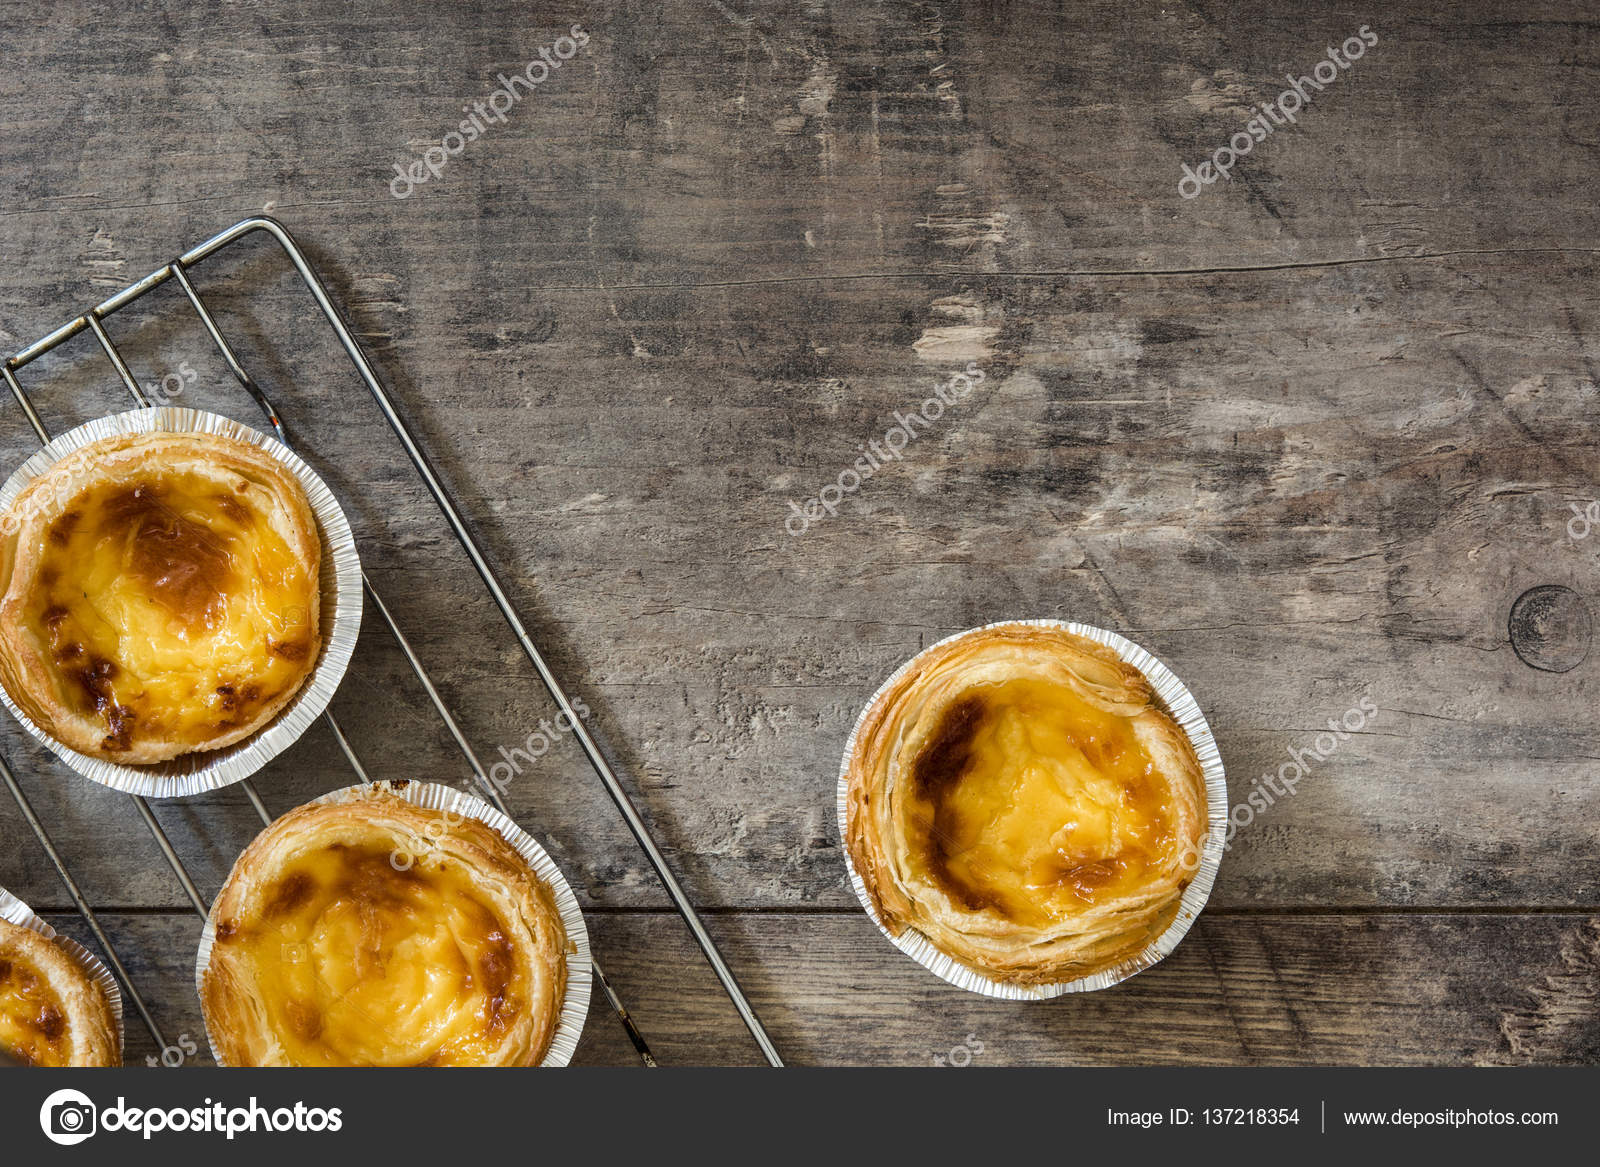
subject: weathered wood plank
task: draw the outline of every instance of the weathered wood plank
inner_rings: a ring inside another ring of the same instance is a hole
[[[803,537],[785,535],[786,500],[812,495],[926,390],[941,365],[901,369],[863,336],[933,290],[892,284],[841,337],[821,376],[761,382],[755,370],[787,342],[770,333],[747,345],[750,374],[726,372],[709,340],[617,383],[599,302],[569,312],[553,363],[580,372],[549,398],[537,390],[463,400],[433,447],[636,786],[701,902],[723,906],[848,905],[830,799],[838,755],[859,705],[896,664],[939,635],[1003,616],[1064,616],[1123,630],[1170,662],[1208,711],[1240,799],[1254,778],[1308,749],[1365,696],[1382,711],[1237,840],[1216,893],[1221,905],[1588,905],[1600,900],[1591,854],[1600,828],[1599,739],[1585,700],[1599,657],[1559,675],[1526,667],[1507,644],[1507,612],[1527,587],[1555,583],[1595,597],[1594,541],[1569,538],[1570,500],[1593,497],[1587,425],[1592,347],[1581,335],[1526,336],[1530,318],[1594,317],[1590,263],[1540,255],[1154,281],[1149,277],[1011,284],[1019,337],[972,397]],[[392,451],[370,487],[337,471],[375,574],[489,760],[522,741],[550,711],[492,608]],[[516,782],[511,799],[598,903],[627,906],[662,902],[630,841],[569,742]],[[400,660],[372,621],[338,705],[362,749],[415,777],[466,775]],[[134,881],[101,826],[132,811],[50,768],[28,783],[108,903],[175,906],[177,890],[140,841]],[[209,888],[256,828],[236,794],[166,811]],[[261,782],[279,811],[349,779],[326,735],[314,734]],[[306,418],[312,448],[355,457],[385,443],[359,402]],[[747,297],[752,318],[844,317],[857,292],[766,288]],[[64,903],[43,868],[6,878],[43,903]],[[1379,304],[1374,317],[1303,312],[1304,302]],[[683,294],[685,319],[716,318],[708,293]],[[1217,322],[1248,310],[1260,328],[1226,333]]]
[[[896,951],[857,913],[717,915],[711,925],[789,1063],[800,1065],[930,1065],[964,1045],[977,1065],[1191,1064],[1424,1064],[1593,1063],[1600,1058],[1600,1023],[1592,1007],[1600,976],[1600,920],[1571,915],[1208,915],[1167,961],[1115,989],[1043,1003],[1001,1003],[948,987]],[[665,913],[595,912],[588,917],[596,950],[655,1051],[666,1065],[759,1064],[758,1053],[680,923]],[[189,916],[110,915],[105,922],[173,1040],[202,1035],[191,973],[198,923]],[[600,1002],[593,1005],[576,1064],[638,1064],[619,1026]],[[152,1053],[147,1035],[129,1026],[130,1061]],[[53,921],[77,935],[76,919]]]
[[[487,3],[358,5],[256,1],[192,11],[147,4],[0,5],[8,52],[1,79],[0,348],[10,350],[239,216],[271,206],[310,246],[558,665],[587,703],[697,902],[728,910],[715,923],[796,1061],[920,1061],[972,1031],[1003,1061],[1138,1060],[1595,1060],[1581,924],[1600,904],[1593,655],[1562,674],[1529,667],[1507,641],[1511,605],[1532,586],[1561,586],[1594,605],[1596,537],[1570,539],[1566,523],[1598,490],[1589,426],[1596,394],[1594,24],[1582,6],[1546,0],[1503,20],[1464,0],[1398,9],[1372,24],[1380,42],[1284,130],[1192,202],[1177,195],[1180,162],[1198,163],[1360,21],[1341,7],[1137,9],[1111,4],[666,3],[647,13]],[[838,755],[859,705],[897,663],[940,634],[1012,615],[1067,616],[1123,630],[1173,665],[1211,716],[1237,797],[1368,694],[1381,711],[1236,840],[1199,933],[1162,969],[1112,994],[1022,1012],[947,994],[876,939],[844,882],[831,800]],[[405,463],[284,267],[264,248],[199,273],[241,351],[349,509],[368,565],[487,758],[522,741],[551,710]],[[511,804],[568,870],[631,1000],[676,1061],[752,1060],[754,1052],[673,920],[629,837],[569,742],[514,784]],[[0,741],[96,904],[149,911],[116,917],[182,1029],[193,918],[127,802],[66,774],[8,723]],[[372,621],[335,707],[382,772],[460,780],[465,768]],[[435,144],[458,110],[576,21],[594,34],[584,54],[404,202],[388,194],[389,167]],[[967,359],[989,374],[981,389],[803,538],[785,535],[786,500],[813,494]],[[175,292],[112,324],[142,378],[195,368],[181,402],[251,416]],[[243,798],[229,792],[158,810],[207,895],[257,828]],[[25,375],[56,428],[124,401],[90,340]],[[259,779],[279,812],[350,778],[320,728]],[[0,799],[0,882],[41,907],[67,900],[13,807]],[[1231,910],[1558,908],[1576,915],[1237,916]],[[0,412],[0,466],[20,462],[31,441],[14,409]],[[628,1061],[614,1024],[597,1015],[586,1058]],[[1559,989],[1563,943],[1581,968]]]
[[[181,12],[157,4],[74,3],[44,26],[22,5],[5,6],[11,67],[0,81],[11,154],[30,161],[7,195],[13,253],[59,257],[37,280],[61,281],[63,254],[83,278],[115,283],[118,260],[159,221],[189,239],[264,201],[355,241],[371,299],[403,315],[389,259],[471,295],[482,274],[527,286],[859,274],[864,271],[1157,269],[1378,256],[1428,249],[1592,245],[1596,213],[1578,196],[1594,173],[1586,73],[1598,50],[1582,5],[1543,1],[1499,18],[1471,0],[1398,7],[1371,21],[1380,41],[1287,126],[1192,204],[1177,197],[1181,162],[1199,162],[1241,129],[1252,107],[1275,98],[1364,20],[1332,3],[1279,11],[1235,2],[1176,12],[1107,3],[918,4],[668,3],[656,10],[607,12],[576,4],[329,5],[253,2]],[[589,48],[402,204],[388,195],[391,162],[412,160],[460,120],[459,110],[577,21],[594,32]],[[460,266],[436,267],[441,241],[460,251]],[[78,245],[62,254],[52,236],[70,224]]]

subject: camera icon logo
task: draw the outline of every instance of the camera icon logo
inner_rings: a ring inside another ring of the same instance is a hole
[[[97,1128],[97,1109],[92,1100],[80,1091],[63,1088],[52,1093],[44,1100],[40,1110],[40,1122],[44,1135],[58,1145],[76,1145],[95,1135]]]

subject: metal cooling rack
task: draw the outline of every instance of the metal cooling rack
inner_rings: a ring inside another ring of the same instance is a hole
[[[291,444],[278,411],[240,362],[188,274],[195,265],[253,234],[265,234],[277,242],[313,297],[548,692],[572,725],[572,732],[768,1062],[775,1067],[784,1063],[621,783],[534,642],[478,542],[331,299],[325,285],[287,229],[269,217],[253,217],[236,224],[127,287],[10,357],[0,366],[5,382],[41,443],[51,438],[16,373],[84,331],[91,332],[136,404],[150,403],[104,326],[105,319],[171,280],[181,289],[236,379],[262,410],[280,442]],[[4,757],[0,755],[0,775],[122,985],[126,995],[160,1050],[169,1049],[168,1043],[97,918]],[[369,579],[362,574],[366,598],[383,619],[489,801],[508,817],[513,817],[415,651]],[[146,800],[134,794],[132,800],[197,913],[204,919],[209,908]],[[657,1063],[596,959],[592,965],[600,988],[647,1066]],[[323,718],[360,781],[372,780],[330,708]],[[273,821],[252,780],[238,783],[265,826]]]

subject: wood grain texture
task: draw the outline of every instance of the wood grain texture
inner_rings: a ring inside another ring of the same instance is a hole
[[[1026,1005],[988,1000],[945,985],[887,944],[860,913],[718,913],[709,923],[783,1052],[793,1064],[934,1066],[964,1045],[977,1065],[1327,1064],[1408,1065],[1595,1061],[1600,1055],[1600,1025],[1592,995],[1600,920],[1557,913],[1535,915],[1208,914],[1166,962],[1111,990]],[[664,1065],[761,1065],[760,1057],[678,919],[666,912],[599,911],[588,915],[595,950]],[[176,1048],[186,1033],[209,1062],[193,988],[193,948],[199,921],[154,914],[108,915],[104,921],[138,981],[158,989],[158,1020]],[[637,1065],[625,1035],[596,994],[574,1065]],[[128,1059],[135,1065],[157,1052],[136,1022],[128,1028]],[[83,932],[74,916],[51,921],[75,936]]]
[[[11,351],[238,217],[270,209],[307,245],[640,804],[794,1061],[925,1063],[947,1035],[978,1034],[1000,1061],[1594,1061],[1595,960],[1585,921],[1600,913],[1600,735],[1593,713],[1600,654],[1559,673],[1529,666],[1507,637],[1513,602],[1536,585],[1569,588],[1585,612],[1600,598],[1600,532],[1575,540],[1568,521],[1600,492],[1591,425],[1600,390],[1595,23],[1581,4],[1433,3],[1362,16],[1340,6],[674,0],[643,10],[570,4],[249,2],[202,8],[82,1],[36,10],[0,0],[8,69],[1,71],[0,348]],[[937,637],[999,617],[1069,617],[1121,631],[1163,658],[1195,693],[1214,728],[1237,800],[1366,696],[1381,712],[1233,841],[1201,930],[1162,968],[1096,999],[1015,1010],[945,992],[874,934],[845,881],[832,805],[839,755],[860,705],[897,664]],[[518,746],[554,710],[307,297],[268,244],[257,241],[196,271],[232,340],[348,509],[367,566],[486,760]],[[569,874],[650,1035],[681,1062],[754,1056],[613,808],[569,741],[517,776],[508,800]],[[9,723],[0,744],[94,904],[110,909],[176,1026],[194,1006],[186,969],[198,923],[126,799],[73,778]],[[375,773],[461,782],[468,772],[379,623],[370,619],[335,707]],[[177,291],[165,288],[109,325],[142,379],[196,370],[179,402],[254,418]],[[1363,22],[1380,40],[1301,114],[1192,202],[1179,197],[1180,163],[1197,164]],[[576,22],[593,34],[586,49],[407,199],[386,186],[495,85]],[[791,538],[784,518],[969,360],[987,379],[825,520]],[[239,793],[157,807],[204,895],[213,895],[258,824]],[[125,404],[109,365],[84,338],[22,374],[54,428]],[[320,725],[257,780],[274,812],[351,780]],[[0,885],[53,912],[70,903],[14,807],[0,799]],[[0,411],[0,463],[19,463],[32,438],[15,409]],[[585,1056],[627,1060],[613,1022],[595,1016]]]

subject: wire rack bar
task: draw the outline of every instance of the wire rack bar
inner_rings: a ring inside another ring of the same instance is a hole
[[[168,1046],[121,961],[19,785],[0,758],[8,788],[108,958],[160,1049]],[[149,406],[148,398],[99,319],[102,306],[53,334],[59,344],[87,329],[92,332],[137,406]],[[203,921],[208,915],[207,903],[160,825],[148,801],[137,795],[131,798],[194,909]],[[5,363],[3,370],[7,385],[42,444],[51,438],[31,399],[12,371],[24,363],[18,356]],[[323,716],[342,751],[362,783],[371,779],[331,710]],[[273,821],[252,779],[239,783],[263,826]],[[146,290],[157,285],[148,280],[134,286]],[[214,326],[202,306],[202,315]],[[118,304],[132,302],[130,296]]]
[[[160,1050],[167,1050],[168,1044],[118,954],[51,840],[37,814],[6,763],[0,757],[0,771],[13,798],[57,872],[79,912],[96,939],[124,990]],[[197,914],[204,920],[208,914],[207,904],[146,799],[133,794],[132,801]],[[42,445],[48,443],[50,435],[32,402],[13,372],[13,363],[9,361],[2,367],[6,384]],[[97,320],[89,324],[136,400],[145,404],[145,397]],[[271,822],[252,783],[246,782],[247,794],[265,822]]]
[[[97,315],[88,316],[88,325],[104,353],[113,365],[135,404],[140,407],[148,407],[151,403],[121,353],[113,342]],[[264,826],[270,825],[273,820],[255,786],[253,779],[246,778],[239,783]],[[169,856],[187,889],[191,887],[181,865],[174,856]],[[337,729],[337,724],[331,709],[325,711],[324,718]],[[191,889],[190,895],[199,905],[200,899]],[[148,821],[155,821],[145,806]],[[202,906],[201,915],[208,915],[208,910]],[[365,773],[357,766],[358,773]]]
[[[497,808],[509,818],[514,818],[487,777],[427,671],[368,577],[363,573],[363,587],[379,611],[460,749],[464,752]],[[261,407],[283,445],[293,448],[278,412],[256,382],[247,373],[187,274],[174,264],[170,269],[236,378]],[[591,968],[642,1062],[653,1069],[657,1064],[648,1045],[591,952]],[[87,324],[137,405],[144,407],[151,403],[98,317],[91,315]],[[139,807],[185,890],[203,917],[207,914],[203,902],[183,865],[166,841],[148,805],[141,801]],[[323,716],[361,782],[371,778],[331,710]],[[240,783],[264,825],[270,825],[272,818],[250,779]]]
[[[135,794],[134,802],[188,896],[202,918],[208,914],[208,908],[156,818],[147,800]],[[89,315],[87,326],[94,335],[137,405],[148,406],[150,402],[97,317]],[[14,359],[5,365],[5,375],[8,386],[24,412],[41,443],[46,445],[51,437],[27,394],[12,372]],[[247,779],[239,783],[264,824],[272,821],[251,779]]]
[[[598,753],[516,617],[473,540],[460,523],[460,517],[392,407],[359,348],[328,299],[326,290],[286,231],[270,220],[246,220],[108,298],[0,364],[7,386],[42,443],[51,436],[14,372],[87,330],[93,335],[137,405],[149,405],[149,401],[101,320],[170,280],[176,280],[237,380],[255,400],[282,441],[289,444],[280,415],[238,359],[184,269],[246,234],[265,229],[277,238],[319,304],[417,468],[524,647],[532,656],[548,689],[571,720],[593,761]],[[369,579],[363,576],[365,590],[391,631],[486,795],[502,813],[510,813],[420,660]],[[165,1047],[165,1042],[121,962],[19,786],[6,770],[7,786],[112,963],[158,1045]],[[207,905],[145,799],[133,795],[138,810],[199,916],[206,917]],[[655,1059],[597,961],[593,963],[596,978],[645,1065],[655,1066]],[[677,900],[682,894],[630,807],[618,804]],[[361,782],[372,780],[331,710],[324,717],[339,746]],[[734,1000],[773,1064],[781,1064],[735,983],[729,987]],[[252,781],[239,783],[263,824],[272,820]],[[707,951],[726,987],[732,980],[713,945]],[[689,907],[686,918],[705,948],[710,940]]]
[[[0,757],[0,776],[42,847],[82,917],[100,946],[115,974],[120,980],[125,999],[132,1002],[142,1021],[160,1049],[166,1050],[167,1043],[159,1027],[82,892],[6,762]]]
[[[457,746],[469,763],[480,785],[495,807],[510,820],[515,818],[488,777],[453,714],[438,691],[428,671],[369,577],[362,571],[364,593],[380,615]],[[183,269],[173,264],[173,275],[236,379],[260,407],[282,444],[294,448],[281,416],[264,391],[245,369],[191,280]],[[647,1043],[633,1021],[631,1015],[615,992],[598,961],[591,952],[591,969],[644,1065],[654,1068],[657,1063]],[[341,730],[335,727],[335,732],[357,772],[365,777],[365,771]]]
[[[738,982],[610,764],[575,711],[565,691],[531,637],[479,543],[373,369],[361,345],[344,322],[323,283],[286,227],[269,217],[255,217],[241,221],[185,254],[165,271],[189,267],[245,235],[262,231],[276,240],[305,283],[438,506],[552,699],[568,718],[572,732],[677,909],[770,1065],[782,1066],[782,1060]],[[166,279],[162,272],[155,272],[140,283]]]

